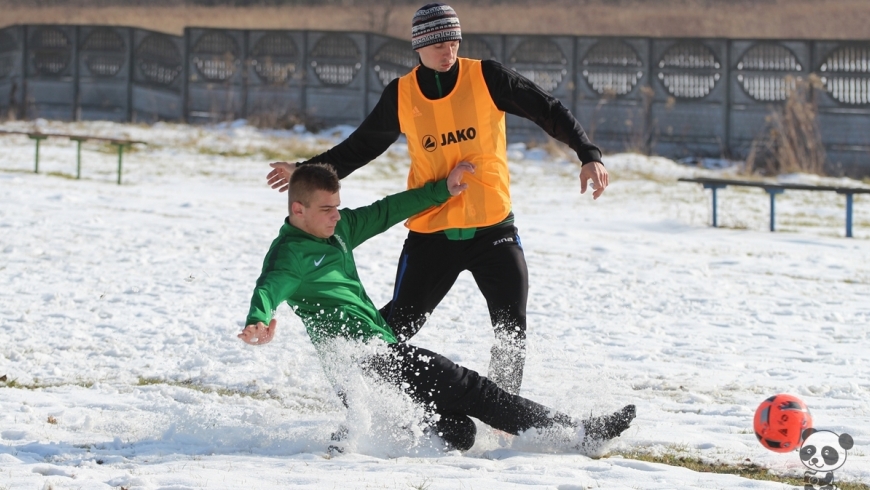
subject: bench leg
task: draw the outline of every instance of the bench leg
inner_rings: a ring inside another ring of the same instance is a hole
[[[34,173],[39,173],[39,153],[40,139],[36,137],[35,142],[35,169]]]
[[[36,134],[28,134],[29,138],[35,141],[35,166],[34,173],[39,173],[39,153],[40,141],[47,138],[47,136]]]
[[[766,188],[765,190],[769,193],[770,197],[770,225],[769,227],[771,232],[775,232],[775,194],[781,194],[785,191],[782,189],[774,189]]]
[[[770,224],[769,228],[771,232],[775,232],[775,194],[770,192]]]
[[[121,186],[122,166],[123,148],[124,144],[118,144],[118,173],[117,184]]]
[[[853,238],[852,229],[853,207],[853,193],[846,193],[846,237]]]
[[[711,189],[712,193],[712,227],[718,227],[717,210],[717,190],[726,187],[725,185],[715,184],[708,184],[706,183],[702,185],[706,189]]]
[[[81,146],[82,142],[80,141],[81,140],[77,141],[77,164],[76,179],[80,179],[81,171]]]
[[[717,188],[713,187],[712,190],[712,227],[718,227],[717,212]]]

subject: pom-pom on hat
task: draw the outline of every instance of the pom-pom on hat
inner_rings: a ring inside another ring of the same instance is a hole
[[[462,37],[459,20],[453,8],[447,5],[436,3],[430,3],[417,10],[412,20],[412,49],[417,49],[434,44],[450,41],[461,41]]]

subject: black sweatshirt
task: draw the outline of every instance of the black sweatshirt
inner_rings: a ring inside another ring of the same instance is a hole
[[[483,60],[482,65],[483,77],[492,99],[499,110],[533,121],[549,135],[573,149],[583,164],[601,160],[601,150],[591,143],[580,124],[563,104],[525,77],[494,60]],[[388,84],[375,107],[362,123],[348,138],[331,149],[302,163],[330,163],[335,169],[341,179],[385,152],[401,135],[398,111],[398,78]],[[424,96],[433,101],[442,98],[452,91],[458,78],[459,66],[458,61],[448,72],[437,72],[421,64],[417,72],[417,81]]]

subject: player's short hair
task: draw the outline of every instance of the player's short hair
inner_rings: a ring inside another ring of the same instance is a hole
[[[307,208],[315,191],[321,190],[329,192],[334,194],[340,190],[340,183],[338,175],[332,166],[328,164],[319,163],[298,166],[290,178],[289,197],[290,203],[295,202],[300,202]]]

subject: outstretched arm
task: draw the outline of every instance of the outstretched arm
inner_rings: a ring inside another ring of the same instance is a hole
[[[245,322],[246,326],[237,337],[250,345],[261,345],[270,342],[274,336],[277,323],[273,316],[274,312],[278,305],[287,300],[298,288],[302,281],[299,273],[287,267],[298,262],[293,254],[282,248],[279,241],[278,250],[275,244],[268,252],[264,261],[264,269],[259,277],[251,298],[249,311]],[[281,266],[280,270],[273,269],[276,265]]]
[[[328,163],[334,167],[340,179],[344,178],[357,169],[369,163],[387,150],[402,135],[398,115],[398,79],[394,79],[384,90],[377,104],[356,130],[346,139],[334,147],[306,161],[297,163],[278,162],[272,165],[273,169],[267,176],[268,184],[282,193],[288,189],[289,175],[295,166],[313,163]]]
[[[591,142],[580,124],[569,110],[557,99],[542,89],[529,79],[495,61],[487,60],[482,63],[484,79],[493,101],[500,110],[532,121],[540,127],[548,134],[559,141],[566,144],[575,151],[582,164],[580,175],[581,185],[581,193],[585,193],[588,181],[592,179],[593,198],[597,200],[609,184],[608,174],[601,161],[601,150]]]
[[[601,161],[601,150],[591,142],[581,125],[570,111],[558,100],[526,77],[494,60],[482,61],[483,76],[491,97],[497,108],[503,111],[532,121],[555,139],[567,145],[576,152],[579,159],[584,164],[594,161]]]
[[[280,162],[274,162],[269,164],[273,169],[267,176],[268,183],[273,189],[277,189],[281,192],[286,192],[289,188],[289,181],[293,173],[298,167],[298,163]],[[451,196],[456,196],[468,188],[467,184],[462,182],[463,173],[474,173],[474,165],[469,162],[460,162],[451,172],[448,177],[448,186]]]
[[[394,225],[410,217],[434,206],[442,204],[451,198],[464,192],[468,185],[462,182],[465,173],[474,173],[474,165],[468,162],[460,162],[450,173],[446,179],[427,183],[420,188],[412,189],[388,196],[367,206],[351,210],[341,210],[342,220],[349,231],[349,247],[354,248],[368,239],[387,230]]]

